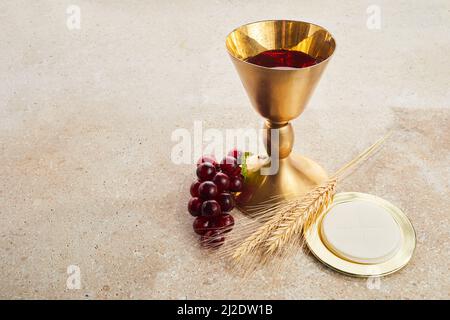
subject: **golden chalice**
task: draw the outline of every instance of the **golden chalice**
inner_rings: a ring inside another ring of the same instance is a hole
[[[271,162],[250,170],[243,190],[237,197],[238,207],[243,211],[250,212],[255,206],[272,200],[277,201],[299,195],[304,193],[327,179],[327,174],[323,168],[315,162],[303,156],[291,153],[294,140],[293,129],[289,121],[298,117],[304,110],[311,95],[335,49],[335,40],[329,32],[318,25],[299,21],[274,20],[250,23],[237,28],[226,37],[226,46],[240,78],[253,106],[260,115],[266,119],[265,126],[265,138],[266,148]],[[283,49],[303,52],[321,62],[305,68],[270,68],[250,63],[245,61],[267,50]],[[263,170],[273,165],[273,161],[277,161],[277,169],[275,174],[266,174],[271,170]],[[270,144],[276,135],[279,143]],[[278,134],[272,136],[274,129]]]

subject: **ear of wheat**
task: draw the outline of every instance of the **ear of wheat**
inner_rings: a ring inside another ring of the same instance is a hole
[[[265,264],[275,257],[285,257],[296,244],[302,243],[305,234],[321,214],[331,203],[336,190],[337,184],[351,168],[364,161],[376,151],[390,135],[389,133],[342,167],[324,183],[314,188],[302,196],[273,203],[274,198],[256,207],[251,219],[242,217],[242,222],[236,225],[229,240],[219,252],[222,257],[231,257],[232,264],[245,272],[253,271],[259,263]]]
[[[290,243],[295,239],[301,237],[304,232],[316,221],[318,215],[330,204],[335,193],[337,183],[336,179],[327,180],[327,183],[319,186],[308,192],[306,196],[298,200],[286,201],[286,210],[289,214],[285,214],[283,218],[279,220],[277,226],[273,231],[264,241],[264,254],[268,256],[275,254],[284,248],[284,246]]]

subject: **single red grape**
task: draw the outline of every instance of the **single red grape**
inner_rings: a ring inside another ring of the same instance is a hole
[[[217,197],[216,199],[220,206],[222,212],[227,212],[231,211],[234,207],[235,205],[233,196],[229,193],[220,193]]]
[[[241,174],[241,167],[239,166],[238,165],[234,171],[229,173],[230,177],[234,177],[242,175]]]
[[[197,216],[193,223],[193,228],[196,234],[203,235],[209,230],[211,230],[213,223],[213,221],[208,217],[199,216],[198,218]]]
[[[233,157],[237,159],[238,163],[240,163],[241,158],[243,154],[243,152],[242,152],[236,148],[234,148],[234,149],[229,152],[228,151],[228,156],[229,156]]]
[[[201,208],[201,212],[202,216],[216,216],[221,214],[221,209],[219,203],[215,200],[206,200],[208,201],[204,201]]]
[[[227,157],[224,157],[220,164],[220,167],[222,171],[229,174],[233,174],[233,172],[240,166],[238,166],[236,158],[229,156],[225,156]]]
[[[201,164],[197,167],[196,173],[200,181],[211,181],[214,177],[216,173],[216,169],[214,165],[210,163],[206,162]]]
[[[201,245],[207,248],[216,248],[220,246],[224,243],[225,239],[225,237],[221,234],[214,230],[208,230],[201,238]]]
[[[201,213],[202,200],[201,199],[197,197],[194,197],[190,199],[188,203],[188,210],[192,216],[199,216]]]
[[[216,169],[219,165],[216,160],[214,156],[212,155],[203,155],[197,162],[197,166],[198,166],[203,163],[210,163],[216,167]]]
[[[190,193],[192,197],[199,197],[199,193],[198,190],[199,186],[201,183],[200,181],[196,181],[192,183],[190,187]]]
[[[219,192],[228,190],[230,182],[229,176],[224,173],[220,172],[218,173],[216,173],[216,174],[212,181],[215,183],[218,188],[218,190]]]
[[[234,218],[229,214],[223,214],[214,218],[214,225],[215,227],[219,233],[226,233],[231,231],[233,226],[234,226]]]
[[[242,190],[243,184],[243,179],[239,176],[235,177],[231,177],[230,180],[230,185],[229,189],[234,192],[238,192]]]
[[[217,196],[218,192],[218,188],[217,187],[213,182],[209,181],[205,181],[200,184],[198,188],[198,192],[201,198],[204,199],[213,199]]]

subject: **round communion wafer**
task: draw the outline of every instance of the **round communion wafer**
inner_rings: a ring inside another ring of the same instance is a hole
[[[384,208],[374,203],[360,200],[349,202],[341,203],[332,207],[322,220],[321,229],[322,238],[326,246],[340,256],[351,261],[362,263],[381,263],[391,258],[399,249],[401,245],[401,230],[392,215]]]
[[[326,265],[335,270],[348,275],[360,277],[379,276],[390,274],[402,268],[411,260],[416,244],[416,238],[414,228],[405,214],[398,208],[384,199],[368,194],[353,192],[337,193],[329,208],[322,213],[306,233],[306,242],[309,248],[316,258]]]

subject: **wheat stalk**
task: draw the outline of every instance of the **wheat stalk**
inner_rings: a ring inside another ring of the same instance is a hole
[[[326,184],[317,187],[306,194],[304,198],[297,200],[289,201],[286,209],[288,212],[278,224],[274,231],[264,241],[264,255],[272,255],[278,252],[286,245],[296,238],[298,238],[303,235],[316,220],[318,216],[331,202],[335,193],[337,183],[337,179],[329,179]]]
[[[278,226],[278,221],[283,218],[284,213],[286,212],[280,211],[273,215],[255,231],[243,241],[233,253],[232,256],[234,259],[239,260],[243,257],[249,254],[255,253],[255,250],[260,246],[261,240],[266,238],[270,236]],[[255,224],[250,221],[250,228]],[[244,230],[250,229],[244,226]],[[259,215],[263,215],[261,212]]]
[[[364,161],[377,150],[391,134],[390,132],[341,168],[325,183],[314,188],[307,193],[302,197],[290,200],[283,200],[275,204],[265,203],[258,206],[258,217],[264,216],[270,212],[272,216],[262,224],[254,221],[242,227],[247,232],[255,228],[251,234],[240,241],[234,241],[232,245],[224,251],[225,255],[231,253],[231,257],[235,262],[240,263],[247,261],[250,266],[254,266],[256,261],[267,262],[276,255],[280,255],[290,247],[289,245],[301,240],[320,215],[331,203],[336,190],[338,179],[342,179],[349,169]]]

